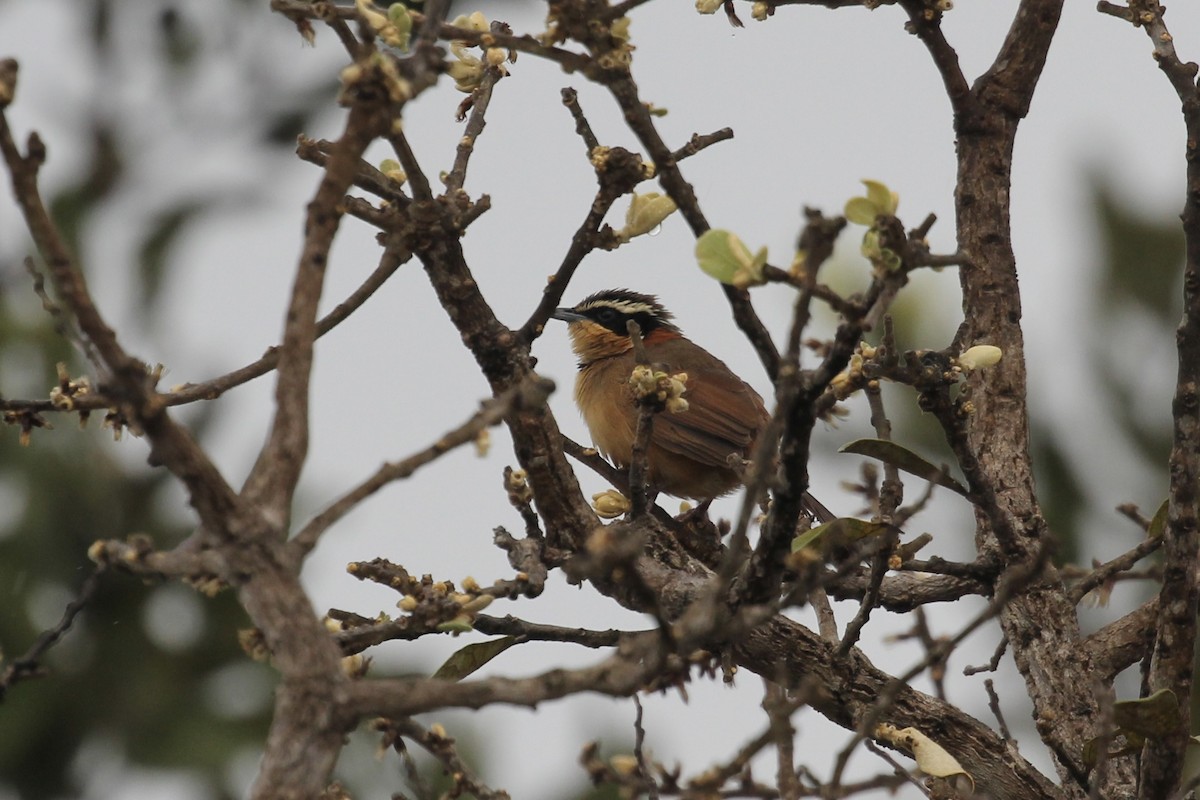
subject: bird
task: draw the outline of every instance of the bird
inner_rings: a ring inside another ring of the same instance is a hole
[[[579,360],[574,398],[597,449],[620,469],[630,466],[639,412],[629,380],[637,361],[627,323],[632,320],[640,327],[645,355],[652,367],[670,374],[686,373],[686,410],[656,414],[647,447],[648,481],[659,492],[704,503],[735,490],[743,481],[735,459],[748,459],[771,419],[759,394],[719,359],[683,335],[673,316],[655,296],[626,289],[609,289],[592,294],[573,307],[555,309],[553,318],[567,322],[572,347]]]

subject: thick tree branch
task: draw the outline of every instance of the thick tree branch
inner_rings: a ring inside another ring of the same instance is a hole
[[[1183,317],[1176,330],[1177,376],[1172,406],[1173,427],[1171,451],[1168,464],[1170,479],[1167,522],[1162,538],[1164,560],[1153,654],[1144,689],[1149,693],[1169,688],[1179,700],[1179,721],[1169,735],[1148,740],[1142,752],[1139,777],[1139,798],[1167,797],[1179,787],[1190,733],[1197,613],[1200,602],[1200,571],[1196,565],[1200,554],[1200,90],[1196,86],[1197,64],[1183,62],[1176,53],[1174,41],[1163,20],[1164,8],[1155,0],[1129,0],[1126,19],[1143,28],[1153,44],[1155,60],[1180,99],[1185,126],[1186,197],[1181,217],[1185,239]],[[1112,3],[1100,3],[1099,11],[1112,13],[1118,9]]]
[[[387,97],[387,78],[378,67],[361,66],[365,74],[352,89],[362,98],[352,105],[343,134],[335,146],[316,193],[308,208],[305,241],[292,290],[277,366],[276,412],[269,437],[245,485],[244,497],[284,531],[290,518],[291,504],[308,447],[309,382],[317,325],[316,312],[323,288],[329,250],[343,215],[338,204],[356,176],[361,156],[370,142],[388,128],[388,118],[378,104],[379,97]]]

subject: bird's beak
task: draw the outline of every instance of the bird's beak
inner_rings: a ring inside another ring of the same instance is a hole
[[[569,308],[558,308],[552,313],[551,318],[564,321],[569,323],[576,322],[586,319],[584,315],[580,314]]]

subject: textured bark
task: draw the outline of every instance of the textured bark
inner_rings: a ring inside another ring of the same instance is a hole
[[[1200,91],[1196,84],[1197,65],[1181,63],[1163,20],[1164,8],[1155,0],[1130,4],[1143,14],[1144,28],[1154,44],[1157,63],[1178,94],[1185,123],[1186,195],[1182,218],[1185,241],[1183,316],[1176,331],[1177,377],[1172,406],[1173,429],[1169,468],[1168,522],[1163,535],[1164,572],[1158,600],[1158,614],[1154,649],[1145,688],[1148,694],[1164,689],[1173,691],[1179,703],[1180,717],[1168,735],[1149,740],[1142,751],[1139,796],[1148,800],[1174,793],[1181,781],[1190,735],[1198,603],[1200,599],[1200,364]]]
[[[1006,355],[996,368],[970,377],[976,411],[965,424],[969,449],[995,503],[977,511],[977,545],[981,552],[997,552],[1008,567],[1037,560],[1054,545],[1037,501],[1030,457],[1020,293],[1009,218],[1013,147],[1020,122],[1027,112],[1061,12],[1062,0],[1027,0],[1022,3],[997,60],[956,109],[958,148],[957,224],[960,250],[967,255],[968,265],[960,270],[965,320],[955,341],[960,350],[982,342],[1000,347]],[[1001,612],[1000,621],[1033,704],[1037,730],[1053,752],[1060,779],[1069,796],[1087,795],[1087,770],[1082,759],[1084,743],[1099,734],[1098,680],[1082,646],[1075,608],[1055,570],[1048,566],[1038,578],[1016,592]],[[1102,796],[1115,800],[1131,795],[1132,775],[1127,761],[1110,764]]]

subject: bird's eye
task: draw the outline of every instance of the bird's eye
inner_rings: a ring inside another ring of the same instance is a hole
[[[606,325],[615,321],[617,317],[617,313],[614,309],[606,307],[602,307],[596,310],[596,320],[601,323]]]

